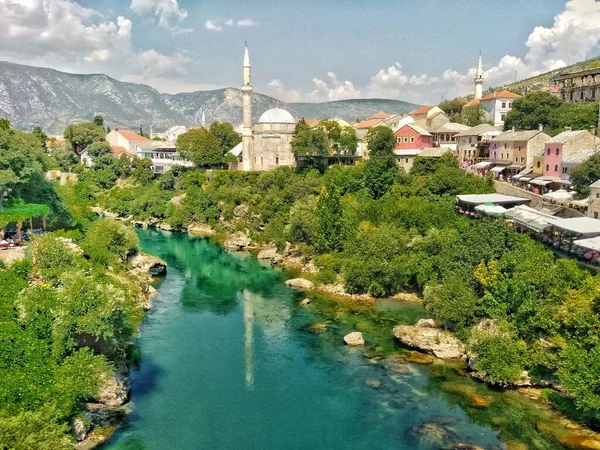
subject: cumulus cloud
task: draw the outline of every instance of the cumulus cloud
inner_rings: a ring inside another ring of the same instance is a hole
[[[86,61],[107,61],[111,55],[130,43],[132,26],[131,20],[119,16],[116,21],[104,20],[98,12],[92,9],[83,7],[72,0],[14,0],[10,1],[0,0],[0,39],[3,43],[0,49],[0,57],[43,63],[65,60]]]
[[[151,18],[157,22],[158,26],[176,32],[189,32],[194,30],[187,28],[182,28],[174,24],[181,22],[188,16],[188,12],[184,9],[180,7],[177,0],[131,0],[130,10],[139,16]]]
[[[409,86],[422,86],[440,81],[438,77],[431,77],[425,74],[417,75],[409,75],[404,72],[400,63],[397,62],[386,69],[379,70],[371,79],[369,90],[370,95],[375,96],[399,96],[405,92],[405,87]]]
[[[274,97],[285,102],[296,102],[301,100],[301,96],[300,92],[294,89],[287,89],[283,81],[279,79],[274,79],[267,84],[268,88]]]
[[[565,9],[554,17],[552,27],[537,26],[532,30],[525,44],[527,51],[524,57],[506,55],[484,71],[485,86],[498,87],[514,81],[515,77],[522,79],[560,68],[574,62],[582,60],[600,50],[600,2],[593,0],[568,0]],[[472,92],[475,66],[464,72],[448,69],[438,76],[418,75],[409,75],[404,73],[400,64],[396,63],[388,68],[379,70],[371,79],[368,92],[372,95],[411,98],[423,93],[422,86],[427,86],[429,93],[435,82],[435,94],[443,94],[447,97],[465,95]]]
[[[219,32],[223,30],[228,27],[252,27],[257,25],[256,21],[250,18],[246,18],[237,20],[230,18],[219,18],[217,19],[209,19],[205,21],[204,27],[206,30]]]
[[[317,78],[312,79],[314,90],[305,96],[308,100],[317,102],[322,101],[331,101],[354,98],[360,98],[360,91],[356,89],[351,81],[345,80],[343,81],[339,80],[336,74],[332,72],[328,72],[327,75],[328,80],[327,81]]]

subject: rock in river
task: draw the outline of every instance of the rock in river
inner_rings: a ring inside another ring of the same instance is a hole
[[[159,258],[141,253],[139,253],[129,260],[129,261],[132,266],[132,270],[145,274],[147,274],[154,277],[165,273],[167,267],[166,263]]]
[[[357,347],[358,346],[364,346],[365,342],[363,336],[361,332],[353,332],[344,336],[344,342],[349,346]]]
[[[271,245],[262,249],[258,254],[258,259],[265,260],[270,260],[274,264],[282,263],[283,257],[278,253],[276,245]]]
[[[251,240],[245,233],[241,232],[237,232],[227,238],[223,245],[229,249],[238,250],[242,250],[251,246]]]
[[[310,281],[306,279],[302,278],[296,278],[294,279],[290,279],[285,282],[286,286],[305,290],[310,290],[314,288],[314,284]]]
[[[410,326],[399,325],[393,329],[393,335],[405,345],[432,354],[438,358],[444,359],[465,358],[465,352],[463,343],[452,334],[446,331],[432,327],[428,321],[426,324]]]

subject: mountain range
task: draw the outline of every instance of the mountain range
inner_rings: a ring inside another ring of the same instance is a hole
[[[147,85],[118,81],[104,74],[72,74],[46,68],[29,66],[0,61],[0,117],[10,119],[14,127],[29,130],[38,124],[48,133],[61,134],[64,128],[71,123],[89,121],[97,114],[103,115],[106,124],[112,128],[126,128],[137,129],[141,125],[146,132],[151,124],[154,131],[163,131],[174,125],[195,126],[200,124],[204,111],[207,123],[215,121],[239,124],[242,120],[242,95],[239,89],[232,88],[171,94],[162,93]],[[286,103],[266,95],[255,93],[253,97],[253,120],[257,120],[263,112],[276,106],[286,109],[297,117],[312,118],[338,117],[351,121],[366,118],[378,111],[393,113],[407,112],[416,109],[419,105],[397,100],[379,99],[361,99],[314,103]]]

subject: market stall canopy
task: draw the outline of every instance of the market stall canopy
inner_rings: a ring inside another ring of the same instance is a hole
[[[600,252],[600,237],[594,237],[592,238],[591,238],[576,240],[573,243],[578,246],[587,249],[594,251]]]
[[[491,171],[495,173],[500,173],[506,169],[508,167],[506,166],[497,166],[491,169]]]
[[[552,181],[550,180],[548,180],[536,178],[529,181],[532,184],[540,186],[545,186],[552,183]]]
[[[504,213],[504,217],[511,219],[516,223],[537,232],[541,232],[552,225],[556,220],[558,219],[548,214],[546,214],[525,205],[520,205],[508,210]]]
[[[474,164],[474,168],[475,168],[479,169],[488,167],[492,165],[493,163],[494,162],[485,161]]]
[[[583,207],[587,207],[589,204],[589,198],[585,198],[587,199],[577,200],[575,200],[570,203],[573,205]]]
[[[560,203],[570,203],[572,199],[573,201],[574,196],[574,192],[568,192],[565,190],[561,189],[556,191],[547,193],[543,195],[543,197],[548,199],[552,199]]]
[[[573,218],[557,219],[553,224],[556,228],[565,232],[584,238],[600,236],[600,220],[587,217],[577,217]]]
[[[512,207],[518,205],[531,203],[531,199],[527,199],[519,197],[500,194],[469,194],[465,195],[457,195],[457,204],[473,207],[487,203],[492,203],[497,205],[501,205],[505,207]]]
[[[513,177],[513,179],[517,180],[521,179],[526,175],[531,174],[533,170],[533,168],[527,168],[523,170],[518,174]]]
[[[475,207],[475,210],[489,216],[500,216],[504,214],[507,210],[507,209],[499,205],[492,203],[488,202]]]

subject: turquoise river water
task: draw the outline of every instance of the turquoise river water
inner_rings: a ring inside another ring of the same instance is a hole
[[[157,285],[158,294],[141,330],[142,363],[132,373],[131,416],[105,447],[109,449],[401,449],[439,448],[460,442],[492,449],[503,448],[499,436],[500,428],[491,426],[488,419],[493,416],[516,431],[525,423],[522,405],[506,418],[507,407],[502,407],[488,417],[468,408],[464,394],[487,388],[482,384],[462,384],[452,389],[452,369],[439,365],[418,365],[398,359],[399,350],[390,335],[395,323],[413,323],[424,314],[420,306],[388,301],[376,305],[349,307],[331,299],[314,295],[308,308],[297,304],[307,295],[284,287],[285,275],[248,255],[230,253],[208,240],[150,230],[139,230],[142,250],[168,262],[168,273]],[[357,329],[364,332],[367,343],[365,348],[349,348],[343,344],[343,335]],[[531,448],[551,448],[549,442],[537,435],[531,435],[528,442]],[[434,424],[433,430],[423,430],[423,423]]]

